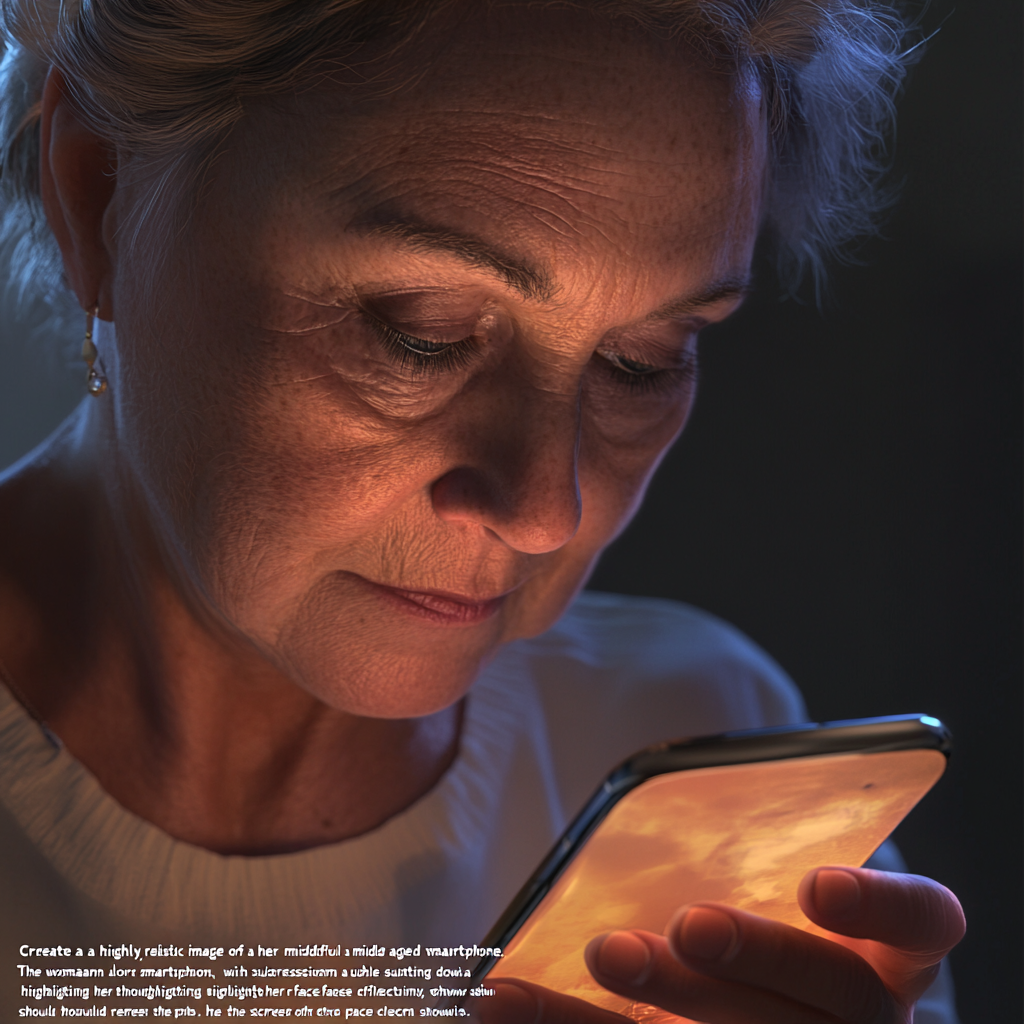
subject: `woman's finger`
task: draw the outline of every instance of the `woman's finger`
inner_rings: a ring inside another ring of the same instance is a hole
[[[958,900],[948,889],[934,881],[920,876],[844,867],[823,867],[811,872],[803,879],[799,891],[800,906],[814,923],[836,934],[867,941],[851,945],[872,964],[891,988],[909,998],[916,998],[930,983],[941,960],[961,939],[965,931],[964,915]]]
[[[806,874],[798,892],[801,907],[810,919],[820,926],[839,934],[882,942],[934,964],[942,959],[964,936],[965,922],[961,906],[953,893],[937,882],[920,876],[846,867],[822,867]]]
[[[771,920],[718,904],[698,904],[680,909],[665,931],[671,952],[687,967],[709,976],[768,991],[832,1015],[845,1023],[902,1021],[905,1009],[893,996],[868,962],[855,952],[826,938]]]
[[[654,1005],[683,1017],[720,1024],[836,1024],[840,1021],[858,1024],[897,1024],[902,1018],[877,978],[873,978],[878,1001],[866,1007],[847,1005],[844,994],[831,992],[826,1006],[816,1006],[806,1001],[810,978],[802,973],[808,966],[806,958],[798,964],[787,964],[791,993],[780,990],[770,967],[764,971],[744,970],[744,961],[751,959],[738,948],[726,950],[724,964],[734,964],[733,972],[745,975],[746,981],[729,975],[728,968],[717,976],[679,961],[664,938],[647,932],[616,932],[595,939],[587,946],[586,961],[594,977],[605,987],[637,1001]],[[857,960],[856,955],[825,940],[805,937],[838,950],[840,956]],[[861,961],[861,969],[870,976],[870,968]],[[764,922],[781,930],[787,926]],[[821,964],[814,963],[810,968],[817,971]]]

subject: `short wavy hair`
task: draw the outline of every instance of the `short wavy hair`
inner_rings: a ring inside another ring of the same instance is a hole
[[[39,128],[41,91],[50,66],[60,69],[81,115],[121,150],[150,159],[149,201],[138,216],[145,217],[163,192],[182,188],[182,168],[197,172],[242,117],[253,98],[294,90],[327,70],[338,70],[367,43],[409,43],[438,13],[456,11],[467,0],[0,0],[0,21],[6,46],[0,69],[0,244],[8,250],[13,284],[20,298],[56,299],[66,290],[60,254],[43,212],[39,189]],[[782,280],[792,290],[808,272],[820,284],[826,259],[845,254],[853,241],[872,233],[891,197],[882,184],[897,95],[915,48],[908,44],[909,22],[894,5],[868,0],[551,0],[518,0],[525,5],[571,7],[611,18],[628,18],[655,33],[680,38],[715,67],[752,69],[758,75],[767,107],[772,152],[764,225],[773,243]]]

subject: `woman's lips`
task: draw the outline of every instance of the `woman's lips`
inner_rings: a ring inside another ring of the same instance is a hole
[[[371,581],[367,581],[384,596],[406,613],[443,624],[457,625],[478,623],[493,617],[498,611],[508,594],[503,594],[490,599],[478,600],[471,597],[435,591],[419,591],[402,589]]]

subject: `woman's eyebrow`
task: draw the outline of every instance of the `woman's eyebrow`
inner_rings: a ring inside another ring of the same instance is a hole
[[[751,290],[751,278],[747,275],[735,275],[718,280],[697,292],[674,299],[648,315],[645,320],[649,321],[653,320],[674,319],[698,312],[707,307],[731,299],[744,299]]]
[[[526,298],[537,301],[550,300],[556,290],[548,272],[478,237],[404,216],[377,214],[349,225],[351,230],[363,236],[391,238],[401,241],[414,250],[442,253],[453,256],[470,266],[491,272]],[[749,275],[733,275],[721,279],[697,292],[674,299],[648,315],[645,320],[673,319],[692,314],[724,300],[744,297],[751,291]]]
[[[541,301],[550,299],[555,290],[550,276],[546,271],[475,236],[403,217],[374,218],[352,224],[350,229],[361,235],[399,239],[414,250],[442,253],[453,256],[474,268],[486,270],[494,274],[526,298]]]

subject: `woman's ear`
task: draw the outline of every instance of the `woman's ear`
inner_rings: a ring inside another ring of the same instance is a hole
[[[69,100],[63,76],[55,69],[50,69],[42,96],[40,132],[40,192],[47,219],[61,251],[67,279],[84,310],[99,306],[101,319],[113,320],[112,297],[114,225],[108,217],[116,185],[117,161],[113,144],[84,125]]]

